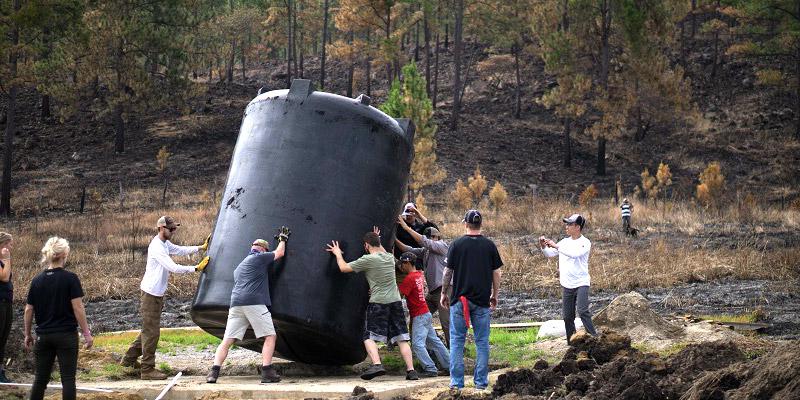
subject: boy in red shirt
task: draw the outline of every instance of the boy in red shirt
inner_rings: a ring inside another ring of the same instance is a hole
[[[404,252],[400,258],[401,264],[399,269],[407,275],[398,288],[401,295],[405,296],[412,321],[412,351],[422,365],[423,370],[419,376],[426,377],[438,377],[438,371],[426,348],[426,344],[434,353],[441,366],[449,367],[449,352],[437,335],[432,325],[432,318],[425,300],[425,279],[421,271],[416,270],[415,266],[416,256],[410,252]]]

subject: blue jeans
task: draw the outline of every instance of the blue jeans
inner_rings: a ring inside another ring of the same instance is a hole
[[[435,373],[439,371],[427,351],[426,347],[432,350],[440,365],[445,366],[450,366],[448,349],[446,348],[437,335],[432,325],[432,317],[430,312],[414,317],[412,321],[412,348],[414,355],[421,363],[424,371]]]
[[[469,301],[469,310],[471,323],[473,327],[476,347],[476,364],[474,372],[474,383],[476,388],[482,389],[488,387],[488,368],[490,321],[490,308],[478,306]],[[458,302],[450,307],[450,372],[451,378],[450,387],[464,388],[464,364],[463,360],[465,340],[468,328],[464,316],[462,304]]]

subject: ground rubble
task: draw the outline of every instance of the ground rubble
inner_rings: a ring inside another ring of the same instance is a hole
[[[749,360],[746,354],[733,341],[716,341],[689,345],[665,359],[656,353],[645,353],[632,347],[630,337],[611,331],[607,331],[596,337],[580,334],[573,337],[572,346],[558,363],[551,365],[540,359],[534,367],[515,370],[499,376],[491,392],[470,392],[444,391],[437,395],[436,400],[521,399],[533,400],[572,399],[592,399],[596,400],[627,399],[665,400],[674,399],[698,400],[702,399],[789,398],[800,398],[800,342],[790,342],[754,360]]]

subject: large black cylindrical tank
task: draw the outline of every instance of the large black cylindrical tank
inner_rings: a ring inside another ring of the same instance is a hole
[[[313,90],[309,80],[295,80],[289,90],[278,90],[260,94],[246,108],[209,250],[210,263],[200,278],[190,314],[196,324],[213,335],[223,337],[233,282],[233,270],[247,254],[253,239],[264,238],[276,245],[273,235],[282,224],[292,229],[285,259],[277,261],[270,275],[271,311],[278,335],[276,351],[281,357],[307,363],[337,365],[358,363],[366,357],[362,337],[369,288],[363,274],[339,273],[334,257],[324,249],[332,239],[340,240],[347,261],[363,255],[362,236],[376,225],[382,228],[384,247],[391,246],[394,222],[403,203],[413,150],[413,126],[404,120],[395,120],[370,105],[367,96],[353,99]],[[241,345],[259,352],[262,344],[250,329]]]

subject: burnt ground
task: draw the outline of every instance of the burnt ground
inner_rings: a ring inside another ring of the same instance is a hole
[[[500,375],[491,392],[468,392],[448,391],[438,394],[436,400],[463,399],[486,399],[493,398],[539,400],[562,399],[620,399],[629,400],[706,399],[784,399],[800,397],[800,371],[789,366],[800,357],[800,347],[796,341],[782,344],[771,351],[753,360],[733,342],[719,341],[690,345],[673,355],[664,359],[653,353],[644,353],[632,347],[629,337],[614,332],[604,332],[597,338],[585,335],[574,338],[574,346],[565,354],[560,362],[551,365],[541,360],[531,369],[520,369]]]
[[[435,193],[447,193],[456,179],[465,179],[478,165],[489,181],[498,180],[514,195],[529,193],[533,184],[540,193],[569,198],[595,182],[603,198],[612,195],[616,178],[621,177],[627,193],[631,193],[644,167],[653,171],[660,161],[670,164],[674,183],[671,195],[680,198],[692,197],[699,172],[711,161],[720,160],[732,197],[737,192],[751,192],[768,201],[792,200],[797,196],[800,179],[796,166],[800,160],[800,143],[792,139],[794,113],[791,95],[779,89],[754,85],[755,61],[724,58],[716,81],[709,81],[711,40],[698,34],[688,61],[694,101],[702,115],[702,123],[693,127],[678,125],[657,127],[638,143],[627,134],[608,142],[606,176],[595,175],[596,142],[575,127],[573,167],[566,169],[561,166],[561,125],[554,113],[535,102],[555,81],[544,74],[542,61],[530,54],[522,59],[522,119],[512,118],[514,99],[513,80],[498,89],[486,84],[490,77],[478,74],[474,64],[469,69],[459,130],[449,128],[451,110],[452,48],[443,50],[440,59],[439,106],[436,111],[438,160],[448,173],[445,181],[431,190]],[[224,182],[244,108],[260,87],[269,90],[285,88],[282,62],[274,60],[251,66],[245,80],[237,70],[235,83],[197,81],[198,89],[173,105],[157,106],[127,113],[126,153],[116,155],[113,150],[114,131],[108,115],[96,109],[108,89],[102,87],[97,98],[87,91],[75,104],[76,112],[62,119],[38,120],[38,94],[30,90],[20,93],[19,130],[15,136],[12,206],[20,217],[30,216],[36,208],[43,214],[71,212],[78,208],[81,186],[101,192],[108,203],[116,201],[121,183],[129,190],[139,188],[155,190],[163,184],[163,176],[156,171],[155,156],[163,145],[173,154],[169,161],[170,194],[182,192],[218,191]],[[331,59],[327,91],[345,95],[346,67],[341,63]],[[467,41],[464,56],[476,62],[486,59],[492,50],[483,44]],[[373,104],[380,105],[385,98],[387,82],[378,68],[372,83]],[[305,65],[306,78],[317,79],[320,61],[311,57]],[[0,112],[5,108],[4,99],[0,97]]]

